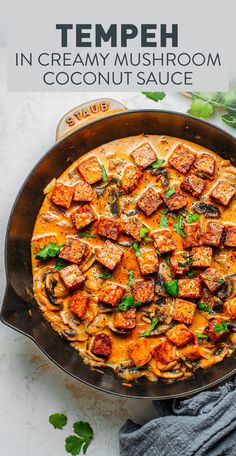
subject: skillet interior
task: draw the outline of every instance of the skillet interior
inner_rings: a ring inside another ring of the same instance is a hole
[[[131,388],[122,385],[122,379],[118,378],[111,369],[92,370],[85,365],[75,350],[56,333],[51,328],[44,318],[38,306],[30,294],[32,287],[32,278],[30,252],[30,241],[36,216],[42,203],[43,197],[43,189],[54,176],[58,176],[73,162],[80,156],[96,147],[115,139],[143,133],[150,134],[164,134],[181,138],[197,143],[229,159],[236,165],[236,140],[225,132],[207,123],[191,117],[177,113],[146,110],[125,112],[95,121],[79,129],[58,143],[41,159],[25,182],[18,196],[10,218],[6,241],[6,265],[8,284],[1,313],[1,318],[4,323],[22,332],[32,338],[46,354],[50,358],[70,374],[84,382],[108,392],[134,397],[158,398],[162,399],[189,395],[220,382],[236,371],[236,357],[226,358],[221,364],[199,372],[189,380],[172,384],[139,382]]]

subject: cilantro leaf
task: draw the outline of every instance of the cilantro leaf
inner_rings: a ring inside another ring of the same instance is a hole
[[[236,128],[236,115],[233,116],[228,113],[226,113],[221,116],[223,117],[221,117],[224,122],[228,125],[233,128]]]
[[[187,277],[189,278],[193,277],[195,273],[193,272],[195,271],[189,270],[186,274]]]
[[[135,281],[134,276],[134,270],[129,270],[128,275],[129,280],[127,285],[126,288],[127,289],[131,288],[130,287],[134,282]]]
[[[142,303],[140,302],[136,302],[134,301],[134,297],[131,295],[127,295],[122,298],[116,309],[116,312],[122,311],[126,312],[129,309],[133,307],[140,307]]]
[[[154,162],[152,163],[151,167],[154,169],[159,169],[162,165],[164,162],[164,160],[159,158]]]
[[[219,333],[223,333],[228,331],[228,327],[226,323],[224,321],[223,323],[215,324],[214,329],[213,327],[213,331]]]
[[[178,262],[178,265],[181,267],[186,267],[188,265],[192,265],[193,261],[191,257],[185,262],[183,264],[182,262]]]
[[[168,219],[166,215],[167,214],[169,210],[167,209],[163,210],[163,211],[161,215],[160,222],[160,227],[162,228],[166,228],[168,225]]]
[[[48,243],[46,246],[41,248],[39,252],[35,255],[35,258],[39,260],[45,260],[49,258],[53,258],[57,256],[60,251],[62,247],[62,245],[59,245],[55,243]]]
[[[147,234],[148,234],[150,230],[149,229],[145,227],[141,227],[139,233],[141,238],[145,241],[152,241],[152,239],[148,237],[147,238]]]
[[[211,308],[207,306],[208,305],[202,302],[199,302],[198,307],[199,309],[204,311],[206,312],[210,312],[212,309]]]
[[[73,456],[75,456],[79,454],[83,445],[84,445],[84,441],[82,440],[78,437],[74,435],[71,435],[67,437],[65,441],[66,442],[65,447],[66,451],[72,455]]]
[[[143,333],[139,334],[139,338],[141,337],[145,337],[149,335],[156,327],[158,323],[158,318],[154,317],[152,317],[151,322],[151,324],[147,330]]]
[[[200,215],[196,213],[191,213],[187,216],[186,221],[189,225],[190,224],[195,221],[199,219],[200,217]]]
[[[55,265],[54,270],[59,272],[60,271],[65,267],[69,265],[70,263],[70,262],[61,258],[57,258],[56,260],[56,264]]]
[[[99,277],[105,280],[107,280],[113,277],[113,276],[112,272],[108,271],[105,272],[100,274]]]
[[[224,280],[216,278],[215,281],[216,282],[220,284],[223,284],[224,282]]]
[[[100,166],[102,170],[102,178],[103,182],[107,182],[108,180],[107,173],[104,165],[102,164],[100,164]]]
[[[81,421],[73,423],[73,430],[76,435],[71,435],[66,438],[66,443],[65,448],[67,452],[74,456],[78,455],[82,449],[84,454],[85,454],[89,445],[90,444],[93,437],[93,430],[90,425],[89,423]]]
[[[166,95],[164,92],[142,92],[142,94],[146,96],[148,98],[156,102],[160,101],[164,99]]]
[[[175,279],[172,280],[167,282],[165,282],[165,288],[167,293],[174,297],[177,297],[178,293],[178,281]]]
[[[55,429],[62,429],[67,423],[67,416],[65,414],[61,413],[55,413],[49,416],[49,423],[53,425]]]
[[[136,256],[140,256],[140,252],[139,243],[136,241],[135,241],[132,246],[132,247],[134,250]]]
[[[85,238],[96,238],[96,235],[91,234],[86,232],[81,232],[83,231],[79,232],[78,231],[77,236]]]
[[[217,98],[217,94],[212,92],[205,92],[207,93],[199,92],[193,92],[192,95],[192,103],[188,111],[188,113],[194,116],[206,119],[208,118],[214,113],[215,109],[213,103]]]
[[[170,189],[167,189],[165,193],[165,197],[168,199],[169,198],[175,193],[176,193],[176,189],[172,188],[168,188]]]
[[[199,338],[197,339],[204,340],[208,340],[208,335],[202,333],[196,332],[195,331],[195,335]]]
[[[180,215],[177,220],[177,221],[173,226],[174,230],[182,237],[185,238],[186,236],[186,234],[184,230],[183,221],[183,217],[184,216]]]

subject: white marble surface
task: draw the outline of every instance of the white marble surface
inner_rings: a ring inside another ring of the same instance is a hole
[[[119,455],[118,432],[120,427],[128,417],[138,422],[143,423],[153,417],[155,413],[151,401],[125,399],[103,394],[75,381],[49,361],[31,341],[1,324],[0,329],[0,380],[1,396],[0,419],[0,454],[12,456],[16,454],[23,456],[58,456],[66,454],[64,448],[64,438],[72,429],[72,424],[75,419],[88,420],[94,429],[95,438],[88,451],[87,455],[100,456],[115,456]],[[85,101],[100,97],[102,93],[6,93],[6,76],[4,70],[6,59],[5,53],[2,48],[0,66],[0,157],[1,179],[0,255],[0,298],[2,298],[5,284],[5,276],[3,260],[3,247],[6,227],[10,210],[19,188],[33,166],[54,142],[56,125],[61,116],[71,108]],[[130,108],[156,107],[186,112],[189,101],[179,94],[171,94],[157,105],[139,93],[103,93],[117,99]],[[57,411],[66,411],[70,422],[65,431],[56,431],[48,423],[48,416]],[[213,118],[214,123],[219,122]]]

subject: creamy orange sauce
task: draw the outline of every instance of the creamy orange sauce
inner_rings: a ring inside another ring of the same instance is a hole
[[[35,240],[46,235],[55,235],[59,245],[64,245],[68,236],[76,236],[78,232],[71,220],[70,214],[84,204],[90,204],[97,217],[112,217],[106,193],[98,197],[95,189],[107,185],[101,181],[93,185],[93,198],[91,203],[80,203],[73,201],[69,209],[61,211],[59,207],[53,204],[50,200],[55,183],[54,179],[45,190],[45,198],[36,220],[32,240],[32,267],[35,298],[43,312],[45,317],[51,324],[54,330],[60,332],[68,329],[68,323],[63,322],[61,312],[67,313],[68,319],[72,321],[71,327],[77,326],[78,340],[71,341],[87,364],[96,367],[100,364],[88,354],[93,335],[88,334],[87,330],[93,322],[99,311],[99,305],[98,299],[99,289],[107,282],[98,276],[104,268],[95,260],[88,270],[83,271],[85,279],[84,289],[91,297],[85,319],[81,321],[77,319],[73,323],[73,317],[68,308],[71,293],[62,292],[63,310],[59,311],[52,308],[45,293],[43,278],[44,273],[49,270],[54,271],[55,258],[40,261],[35,258]],[[120,187],[119,203],[121,220],[125,221],[132,217],[125,215],[124,211],[137,210],[137,197],[150,186],[161,192],[179,185],[185,177],[168,164],[168,159],[177,145],[182,144],[198,155],[206,153],[214,157],[216,164],[215,174],[213,179],[208,178],[204,179],[206,185],[203,194],[197,198],[184,191],[183,192],[187,199],[187,209],[190,213],[194,212],[191,208],[192,204],[201,201],[217,205],[209,200],[209,195],[216,184],[220,179],[226,180],[235,186],[236,180],[235,170],[230,163],[214,153],[198,145],[172,137],[153,135],[142,135],[113,141],[95,149],[77,160],[65,170],[61,176],[52,176],[65,185],[74,187],[80,178],[77,168],[78,164],[83,161],[85,157],[96,156],[105,168],[109,180],[116,178],[121,180],[126,167],[134,162],[130,154],[135,149],[142,144],[148,142],[152,147],[157,157],[165,161],[163,166],[168,168],[170,181],[167,187],[163,187],[163,182],[150,172],[150,167],[143,171],[143,175],[137,187],[131,193],[127,194]],[[116,368],[122,364],[132,363],[128,348],[133,341],[140,340],[138,336],[149,328],[150,324],[143,319],[144,310],[149,308],[152,304],[148,304],[137,309],[137,316],[136,327],[125,335],[121,335],[114,332],[108,326],[109,322],[113,324],[113,312],[102,314],[107,323],[102,325],[100,331],[110,336],[112,341],[112,352],[108,359],[101,358],[101,367],[107,365]],[[121,246],[123,253],[123,259],[113,272],[112,282],[127,286],[129,279],[129,271],[133,269],[134,281],[145,278],[141,275],[134,249]],[[236,272],[235,250],[223,247],[214,249],[212,263],[225,276]],[[160,229],[160,221],[162,213],[166,207],[163,203],[152,215],[147,216],[140,209],[135,216],[141,222],[152,232]],[[207,313],[197,308],[194,315],[193,322],[188,326],[193,333],[202,332],[209,322]],[[235,197],[227,207],[218,206],[221,211],[221,217],[213,220],[226,225],[235,223]],[[79,238],[90,246],[91,251],[103,246],[105,240],[100,236],[96,234],[96,222],[81,230],[96,236],[92,238]],[[175,220],[169,217],[169,226],[176,248],[175,252],[183,251],[183,239],[173,228]],[[151,353],[153,348],[166,339],[165,333],[160,335],[150,336],[145,338],[147,348]],[[196,339],[195,343],[202,346],[206,344],[207,356],[210,360],[214,346],[209,342],[200,342]],[[202,214],[198,221],[203,232],[207,223],[211,220]],[[127,372],[117,371],[119,375],[129,380],[135,378],[134,374]],[[155,382],[159,376],[154,374],[154,369],[150,375],[147,367],[146,371],[148,379]],[[140,244],[141,251],[154,246],[148,241]],[[119,242],[127,241],[127,235],[122,233],[119,238]],[[186,378],[193,373],[185,370],[182,378]],[[160,255],[158,264],[165,264],[164,258]],[[97,274],[98,280],[94,284],[94,278]],[[202,300],[189,299],[195,303]],[[156,273],[151,275],[156,281]],[[198,275],[200,271],[196,270],[194,274]],[[132,293],[128,288],[126,294]],[[169,300],[174,298],[167,296]],[[172,275],[169,280],[176,276]]]

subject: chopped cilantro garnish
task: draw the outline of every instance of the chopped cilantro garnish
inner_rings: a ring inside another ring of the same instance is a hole
[[[53,258],[57,256],[60,251],[62,247],[62,245],[59,245],[55,243],[48,243],[46,246],[41,248],[39,252],[35,255],[35,258],[39,260],[45,260],[49,258]]]
[[[187,277],[190,278],[194,276],[195,272],[191,270],[189,270],[186,274]]]
[[[147,238],[147,234],[148,234],[150,230],[149,229],[145,227],[141,227],[139,233],[141,238],[145,241],[152,241],[152,239],[148,237]]]
[[[207,306],[208,305],[202,302],[201,301],[198,305],[198,307],[199,309],[204,311],[206,312],[210,312],[212,309],[211,308]]]
[[[60,271],[65,267],[69,265],[70,263],[70,262],[61,258],[57,258],[56,261],[56,263],[54,269],[59,272]]]
[[[179,216],[176,223],[173,226],[174,230],[182,237],[186,237],[186,234],[184,230],[183,221],[183,215],[179,215]]]
[[[132,247],[134,250],[136,256],[140,256],[140,252],[139,243],[136,241],[135,241],[132,246]]]
[[[174,194],[176,193],[176,189],[172,188],[168,188],[170,189],[167,189],[165,193],[165,197],[168,199],[169,198]]]
[[[105,272],[100,274],[99,277],[105,280],[112,278],[113,276],[112,272],[108,271]]]
[[[200,215],[196,213],[192,213],[188,215],[186,219],[186,221],[189,225],[190,224],[195,221],[199,219],[200,217]]]
[[[55,429],[62,429],[67,423],[67,416],[65,414],[61,413],[55,413],[49,416],[49,423],[53,425]]]
[[[167,282],[165,282],[165,288],[168,294],[169,294],[174,297],[177,297],[178,293],[178,281],[175,279],[172,280]]]
[[[107,182],[108,180],[107,173],[104,165],[102,164],[100,164],[100,166],[102,170],[102,178],[103,182]]]
[[[151,167],[154,169],[159,169],[162,165],[164,162],[164,160],[159,158],[153,163],[152,163]]]
[[[168,213],[168,209],[167,209],[163,210],[163,211],[161,215],[160,222],[160,227],[162,228],[166,228],[168,225],[168,219],[166,215]]]
[[[208,340],[208,335],[202,333],[196,332],[195,331],[195,335],[199,338],[197,339],[204,340]]]
[[[215,324],[214,329],[213,327],[213,331],[219,333],[223,333],[228,331],[228,327],[226,323],[224,321],[223,323]]]
[[[79,232],[76,234],[80,237],[89,238],[96,238],[96,235],[91,234],[86,232]]]
[[[154,317],[152,317],[151,321],[151,325],[149,327],[145,332],[140,334],[139,337],[145,337],[149,335],[156,327],[158,323],[158,318]]]
[[[134,282],[135,281],[134,276],[134,270],[129,270],[128,275],[128,279],[129,279],[128,283],[126,287],[126,289],[129,289],[130,287]]]
[[[224,280],[220,279],[215,279],[215,283],[216,282],[220,284],[223,284],[224,282]]]
[[[123,297],[116,309],[117,312],[122,311],[126,312],[129,309],[133,307],[140,307],[142,303],[140,302],[136,302],[134,301],[134,297],[131,295],[127,295]]]

